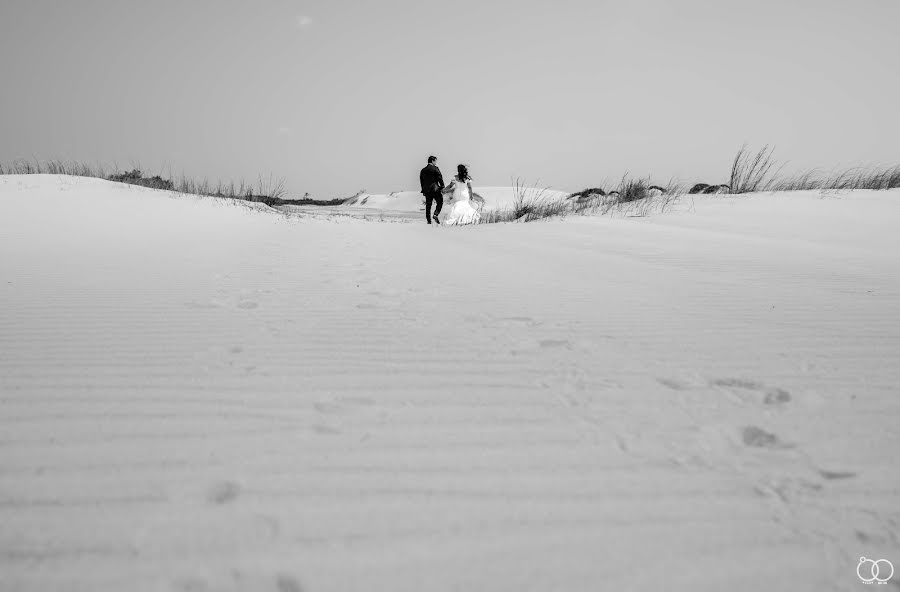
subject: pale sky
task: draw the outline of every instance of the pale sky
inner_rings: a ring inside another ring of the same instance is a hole
[[[291,196],[341,197],[363,189],[376,193],[417,188],[418,170],[433,153],[447,178],[459,162],[468,163],[476,185],[506,185],[514,175],[539,185],[573,191],[630,173],[664,183],[674,176],[691,181],[724,182],[735,151],[746,141],[754,148],[773,143],[787,171],[807,168],[900,163],[900,34],[900,0],[557,0],[355,1],[343,0],[201,1],[193,0],[1,0],[0,17],[0,161],[31,157],[142,165],[146,172],[224,179],[283,176]]]

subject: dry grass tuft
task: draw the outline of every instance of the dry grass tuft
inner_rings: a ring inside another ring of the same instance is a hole
[[[761,191],[765,191],[771,188],[777,171],[773,171],[776,163],[772,156],[774,149],[765,146],[754,154],[750,152],[745,144],[738,152],[733,161],[729,184],[731,193],[737,194]]]
[[[571,206],[568,200],[549,193],[549,188],[539,188],[538,184],[528,185],[520,178],[513,180],[513,188],[515,196],[514,204],[510,207],[482,212],[479,223],[484,224],[503,222],[529,222],[554,217],[561,217],[571,212]]]

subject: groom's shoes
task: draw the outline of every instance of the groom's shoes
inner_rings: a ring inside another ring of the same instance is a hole
[[[433,219],[436,224],[440,225],[441,223],[439,219],[435,216]]]

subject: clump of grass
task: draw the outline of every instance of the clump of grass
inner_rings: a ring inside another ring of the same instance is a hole
[[[205,178],[201,181],[190,179],[183,174],[175,184],[175,191],[184,194],[189,194],[264,203],[268,205],[283,205],[279,202],[288,201],[282,199],[286,193],[284,187],[284,181],[271,176],[267,178],[260,176],[255,184],[247,182],[242,179],[236,182],[232,181],[225,183],[218,181],[214,185]]]
[[[570,195],[573,214],[588,214],[599,213],[603,215],[617,213],[629,216],[645,216],[654,211],[664,211],[686,191],[681,184],[673,180],[665,187],[651,184],[650,179],[631,178],[626,174],[615,189],[601,193],[597,187],[589,188]]]
[[[631,179],[625,176],[617,191],[617,204],[621,204],[628,203],[644,199],[648,197],[650,192],[649,189],[650,185],[649,180],[641,179]]]
[[[169,190],[170,191],[174,189],[174,185],[172,181],[167,179],[162,178],[158,175],[151,177],[143,177],[143,173],[138,169],[134,169],[130,172],[111,174],[107,180],[131,184],[138,185],[155,189]]]
[[[745,143],[736,155],[732,165],[729,185],[731,193],[737,194],[761,191],[765,191],[771,188],[777,171],[773,171],[777,163],[772,156],[774,149],[765,146],[754,154],[750,152]]]
[[[528,185],[520,178],[513,180],[513,189],[515,197],[513,205],[510,207],[482,212],[478,223],[486,224],[502,222],[529,222],[554,217],[561,217],[572,211],[569,200],[549,194],[549,188],[539,188],[538,184]]]

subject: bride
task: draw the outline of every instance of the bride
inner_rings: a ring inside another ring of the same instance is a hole
[[[482,199],[480,205],[476,200],[481,198],[472,192],[471,178],[465,165],[459,164],[457,168],[458,172],[449,185],[442,192],[453,194],[447,199],[451,206],[440,222],[447,225],[476,224],[480,219],[480,208],[484,201]]]

